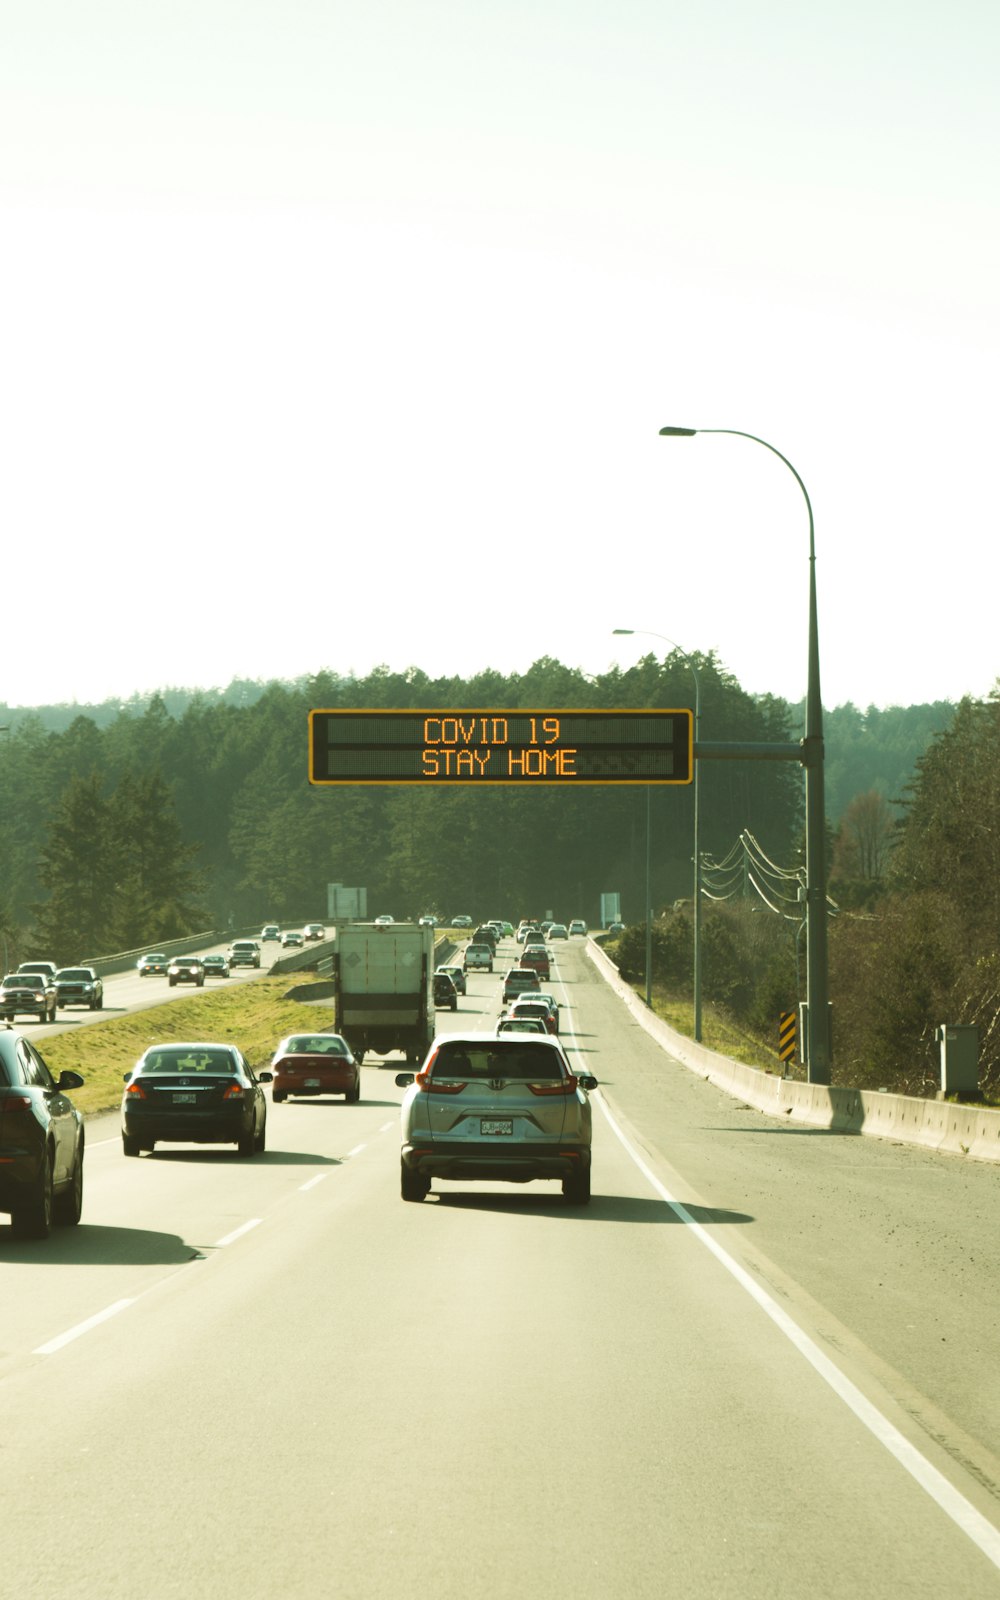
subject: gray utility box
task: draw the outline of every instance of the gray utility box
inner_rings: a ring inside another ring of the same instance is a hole
[[[974,1025],[939,1025],[934,1036],[940,1045],[941,1087],[938,1098],[956,1097],[961,1100],[978,1100],[982,1098],[978,1078],[979,1028]]]

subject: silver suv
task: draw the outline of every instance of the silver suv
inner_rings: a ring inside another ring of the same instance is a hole
[[[592,1114],[587,1092],[598,1086],[592,1074],[573,1074],[561,1045],[554,1037],[478,1032],[442,1035],[435,1041],[419,1074],[398,1073],[395,1084],[406,1089],[401,1110],[401,1196],[406,1201],[422,1201],[430,1191],[431,1179],[527,1182],[537,1179],[559,1179],[567,1202],[584,1205],[590,1201]]]

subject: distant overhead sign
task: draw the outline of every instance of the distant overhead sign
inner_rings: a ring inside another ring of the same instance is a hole
[[[311,710],[309,719],[310,783],[324,785],[343,783],[450,783],[454,784],[591,783],[686,784],[693,776],[693,713],[689,710],[433,710]]]

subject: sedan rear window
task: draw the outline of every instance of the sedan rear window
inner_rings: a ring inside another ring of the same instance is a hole
[[[192,1073],[203,1072],[236,1076],[237,1068],[232,1056],[225,1052],[191,1049],[153,1051],[143,1059],[142,1072]]]

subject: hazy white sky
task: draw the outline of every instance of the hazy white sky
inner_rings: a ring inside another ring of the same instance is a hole
[[[666,645],[611,637],[616,625],[655,630],[690,650],[714,650],[747,689],[799,698],[805,690],[808,520],[796,480],[768,450],[738,438],[658,439],[663,423],[743,430],[766,438],[796,465],[814,504],[824,702],[880,705],[988,694],[1000,672],[995,620],[1000,118],[1000,10],[993,0],[701,0],[68,0],[0,0],[0,207],[3,657],[0,702],[87,701],[169,686],[416,665],[429,673],[522,670],[543,653],[595,674]]]

